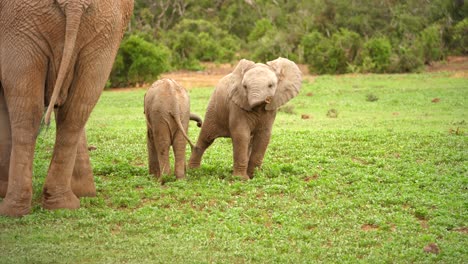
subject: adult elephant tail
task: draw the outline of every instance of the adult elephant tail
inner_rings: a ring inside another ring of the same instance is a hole
[[[45,123],[48,127],[50,123],[51,114],[61,90],[68,70],[70,65],[73,54],[81,20],[82,15],[89,6],[92,0],[80,0],[76,1],[72,0],[56,0],[61,9],[64,13],[66,18],[65,39],[62,57],[57,77],[49,104],[45,116]]]

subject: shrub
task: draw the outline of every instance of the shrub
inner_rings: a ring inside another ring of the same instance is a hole
[[[362,64],[362,70],[365,72],[371,72],[382,73],[387,71],[390,64],[390,60],[392,52],[391,44],[387,37],[375,37],[370,39],[364,44]]]
[[[132,35],[122,41],[121,45],[116,58],[110,77],[110,86],[114,87],[133,86],[135,85],[154,81],[162,73],[169,70],[169,63],[170,53],[168,49],[161,45],[157,45],[148,41],[137,35]]]
[[[421,32],[420,39],[423,50],[424,63],[429,63],[432,61],[437,61],[443,59],[443,50],[442,31],[440,26],[435,24],[426,28]]]
[[[293,51],[294,47],[287,40],[288,34],[274,30],[270,30],[262,37],[256,41],[249,44],[252,50],[251,55],[252,59],[256,61],[263,61],[263,62],[275,59],[279,57],[286,57],[292,60],[297,60]]]
[[[417,41],[408,41],[408,43],[404,42],[395,47],[394,46],[394,51],[389,68],[390,72],[400,73],[405,72],[414,72],[420,69],[424,64],[422,50],[420,43]]]
[[[334,45],[338,47],[343,50],[347,63],[354,63],[362,49],[362,41],[360,35],[357,33],[343,28],[338,32],[333,35],[332,38]]]
[[[255,26],[248,36],[248,41],[250,42],[254,42],[264,36],[265,34],[273,29],[273,25],[271,23],[268,19],[261,19],[255,22]]]
[[[197,20],[185,19],[180,22],[170,31],[163,34],[163,39],[168,47],[171,49],[174,55],[174,65],[176,68],[199,69],[200,67],[199,61],[229,62],[233,60],[237,51],[240,49],[239,40],[227,32],[204,20]]]
[[[456,52],[457,53],[465,55],[468,55],[468,18],[465,18],[465,19],[456,24],[453,29],[452,42],[451,40],[452,46]]]
[[[192,70],[198,70],[202,68],[196,56],[197,51],[196,47],[198,44],[197,36],[191,32],[187,31],[179,34],[173,38],[170,44],[173,56],[173,61],[171,65],[177,68],[182,68]]]
[[[322,74],[338,74],[347,72],[348,66],[355,63],[359,55],[362,45],[360,36],[356,33],[342,28],[340,31],[334,34],[331,38],[327,38],[317,31],[309,33],[302,38],[301,42],[301,46],[304,47],[304,57],[305,61],[308,65],[311,72],[316,72]]]

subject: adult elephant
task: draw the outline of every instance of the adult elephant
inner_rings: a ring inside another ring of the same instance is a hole
[[[30,213],[32,194],[32,168],[35,144],[44,111],[44,106],[48,106],[44,121],[48,124],[55,107],[56,135],[53,155],[43,189],[42,207],[49,209],[67,208],[71,209],[78,208],[80,204],[77,196],[95,195],[94,183],[86,147],[85,124],[100,95],[108,77],[122,37],[133,10],[133,0],[0,0],[0,196],[5,197],[0,205],[0,215],[21,216]]]
[[[197,143],[191,154],[189,168],[196,168],[200,166],[202,155],[217,137],[228,137],[232,138],[234,153],[234,167],[233,174],[247,179],[252,178],[255,168],[261,166],[271,135],[272,128],[276,115],[277,109],[298,94],[302,83],[302,75],[300,70],[294,62],[284,58],[279,58],[266,64],[253,62],[244,59],[239,62],[234,71],[221,79],[217,85],[210,99]]]

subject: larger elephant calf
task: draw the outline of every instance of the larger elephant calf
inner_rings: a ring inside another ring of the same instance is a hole
[[[273,124],[278,107],[284,104],[297,95],[301,87],[302,79],[301,72],[295,63],[285,58],[279,58],[266,64],[253,62],[244,59],[239,62],[234,71],[221,79],[217,85],[210,99],[197,143],[191,154],[189,167],[196,168],[200,166],[202,155],[217,137],[231,137],[234,153],[234,167],[233,174],[248,179],[253,177],[254,170],[261,165],[270,139]]]

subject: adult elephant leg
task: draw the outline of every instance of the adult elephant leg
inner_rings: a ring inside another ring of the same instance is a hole
[[[85,130],[84,128],[80,134],[77,149],[77,153],[73,170],[71,182],[71,187],[74,194],[79,197],[96,197],[96,191],[94,179],[88,150],[87,140]]]
[[[43,207],[47,209],[56,209],[63,208],[74,209],[79,208],[79,200],[73,192],[71,188],[71,181],[77,155],[77,148],[81,133],[84,128],[84,124],[85,120],[81,120],[88,112],[84,107],[76,102],[72,104],[73,99],[65,103],[70,106],[68,107],[64,106],[58,109],[56,121],[57,130],[55,144],[52,159],[43,189]],[[73,112],[67,111],[69,107],[73,107]]]
[[[23,62],[16,64],[12,63],[9,69],[3,73],[2,85],[4,93],[4,97],[8,110],[11,132],[11,147],[10,162],[8,176],[8,188],[4,199],[0,205],[0,215],[17,216],[21,216],[30,213],[32,194],[32,169],[35,145],[43,111],[44,102],[43,101],[45,74],[39,70],[45,69],[45,65],[41,64],[41,60],[31,60],[28,64],[28,59],[24,57],[25,54],[17,54],[11,52],[7,56],[12,56],[13,61]],[[4,76],[12,77],[9,79]]]
[[[271,130],[264,130],[256,133],[253,137],[251,143],[251,150],[247,171],[247,173],[250,178],[253,178],[255,169],[261,166],[264,156],[270,140],[271,134]]]
[[[174,167],[175,175],[177,179],[181,179],[185,178],[185,166],[186,144],[186,140],[183,135],[181,131],[178,131],[175,136],[173,144],[173,147],[175,163]]]
[[[0,197],[5,197],[7,191],[8,183],[9,168],[10,164],[11,146],[11,131],[9,118],[5,100],[4,95],[3,89],[0,82]]]
[[[71,186],[72,176],[75,166],[75,162],[77,155],[79,142],[83,135],[83,130],[92,110],[97,102],[109,75],[112,65],[114,53],[106,51],[105,47],[101,47],[100,53],[95,52],[96,47],[88,46],[89,49],[81,51],[75,66],[74,78],[66,100],[63,105],[58,108],[56,121],[57,127],[56,140],[52,160],[43,189],[43,198],[42,203],[44,208],[49,209],[54,209],[65,208],[72,209],[79,208],[79,200],[72,190]],[[91,42],[97,45],[103,45],[108,42],[99,39],[95,39]]]

